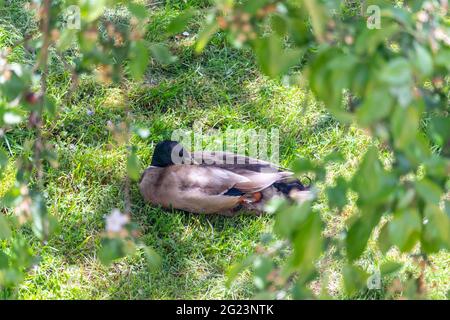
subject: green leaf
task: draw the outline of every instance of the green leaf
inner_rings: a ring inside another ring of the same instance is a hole
[[[113,261],[126,256],[126,252],[123,241],[118,238],[106,238],[102,240],[101,246],[98,253],[99,261],[100,259],[101,263],[107,266],[111,264]]]
[[[447,62],[450,61],[450,48],[441,48],[437,53],[435,59],[436,66],[437,65],[447,69],[448,70],[450,70],[450,64]]]
[[[271,27],[279,36],[283,36],[286,35],[288,28],[288,23],[284,16],[283,16],[279,14],[273,14],[270,21],[271,23]]]
[[[320,42],[324,42],[324,34],[327,18],[325,7],[319,1],[313,0],[303,0],[303,4],[304,4],[311,18],[312,25],[315,35]]]
[[[5,240],[10,238],[11,236],[11,230],[8,222],[5,216],[1,213],[0,214],[0,240]]]
[[[387,83],[387,84],[395,86],[399,86],[413,82],[412,81],[412,76],[411,67],[408,61],[404,58],[395,58],[386,65],[380,72],[380,79]]]
[[[357,110],[357,118],[359,123],[363,126],[368,126],[373,123],[382,119],[389,115],[394,102],[392,97],[388,92],[386,88],[372,88],[366,95],[361,106]]]
[[[345,159],[344,155],[340,152],[336,151],[334,151],[325,156],[324,161],[326,163],[331,163],[329,162],[338,163],[345,163]]]
[[[450,219],[437,205],[431,204],[427,204],[425,208],[424,217],[424,222],[421,241],[422,248],[425,252],[429,254],[437,252],[441,249],[450,249]]]
[[[414,42],[414,52],[412,56],[412,62],[416,70],[418,70],[421,74],[421,75],[425,77],[430,75],[432,73],[433,69],[433,60],[431,55],[427,49],[416,42],[415,44]]]
[[[246,258],[242,261],[237,263],[235,263],[228,269],[227,273],[227,277],[226,286],[230,287],[232,282],[237,278],[237,276],[252,265],[254,260],[255,260],[256,256],[252,255]]]
[[[184,31],[188,24],[191,19],[195,16],[196,12],[190,9],[185,11],[172,20],[169,24],[167,28],[167,32],[170,34],[176,34],[181,32]]]
[[[17,236],[12,239],[12,247],[9,253],[10,259],[10,263],[18,269],[25,268],[29,268],[35,260],[33,253],[27,242],[23,237]]]
[[[361,290],[366,288],[367,284],[367,279],[369,278],[369,274],[362,269],[356,266],[352,265],[346,265],[343,269],[343,273],[344,287],[346,294],[350,296],[354,295]]]
[[[330,77],[331,71],[328,65],[329,62],[335,60],[341,53],[335,48],[327,48],[323,49],[316,54],[313,59],[309,66],[309,80],[311,89],[316,96],[323,101],[327,101],[330,93],[328,89],[328,84],[334,85],[330,83]]]
[[[255,14],[258,10],[271,2],[270,0],[254,0],[250,1],[244,1],[242,5],[242,9],[246,12],[251,14]]]
[[[343,90],[351,87],[352,79],[351,77],[357,64],[358,58],[351,54],[339,53],[341,54],[336,55],[333,59],[329,61],[327,66],[330,71],[329,78],[326,83],[321,86],[327,86],[326,91],[326,96],[324,96],[324,101],[326,102],[328,110],[339,110],[341,113],[342,111]]]
[[[353,222],[349,229],[347,233],[346,240],[346,247],[348,259],[352,261],[360,257],[360,256],[364,251],[373,229],[378,223],[380,219],[381,215],[377,210],[372,207],[368,208],[362,208],[362,215],[357,220]]]
[[[268,283],[267,278],[267,277],[273,269],[274,267],[273,261],[267,257],[261,256],[257,256],[253,261],[254,279],[254,283],[256,287],[260,290],[261,290],[265,289]]]
[[[46,150],[45,148],[41,154],[41,158],[46,161],[48,161],[48,163],[54,167],[57,167],[58,163],[58,156],[55,150],[47,148]]]
[[[306,158],[299,158],[295,160],[292,165],[292,169],[296,174],[303,173],[311,172],[315,171],[317,167],[315,163],[314,163],[310,160]]]
[[[419,123],[420,117],[417,109],[413,106],[404,109],[399,107],[395,108],[394,113],[391,119],[391,129],[394,139],[394,143],[396,147],[400,149],[404,149],[408,147],[416,138],[419,128]]]
[[[409,207],[415,198],[416,192],[412,189],[407,188],[409,189],[399,189],[397,193],[397,200],[398,198],[397,205],[397,209],[405,209]]]
[[[418,211],[414,208],[407,208],[409,209],[400,210],[394,213],[394,217],[392,221],[389,222],[389,238],[391,242],[395,245],[403,252],[407,252],[413,249],[415,245],[420,238],[422,221]]]
[[[314,270],[314,264],[318,258],[319,258],[323,251],[324,242],[322,236],[323,224],[318,213],[313,211],[310,211],[300,224],[296,227],[295,234],[293,241],[293,251],[287,265],[293,270],[297,270],[302,274],[307,274],[313,270]]]
[[[8,156],[6,152],[1,149],[0,150],[0,178],[1,178],[3,173],[7,166],[8,162]]]
[[[167,47],[163,44],[160,43],[150,44],[150,50],[152,57],[158,61],[160,63],[165,65],[173,63],[177,61],[177,57],[173,56]]]
[[[433,155],[424,163],[426,171],[426,174],[429,176],[434,177],[439,179],[444,176],[450,176],[450,159],[446,159],[438,156],[437,155]]]
[[[420,166],[420,165],[428,160],[432,155],[431,146],[429,140],[423,134],[418,132],[414,140],[413,139],[407,147],[402,149],[402,151],[410,162],[416,167]]]
[[[385,263],[380,267],[380,272],[382,276],[385,276],[390,275],[399,271],[403,266],[403,265],[404,264],[400,263],[390,261]]]
[[[88,23],[93,22],[93,21],[98,19],[103,13],[106,8],[107,0],[97,0],[93,1],[89,0],[82,0],[80,10],[81,18],[87,22]]]
[[[143,4],[132,2],[131,1],[127,3],[128,9],[131,13],[134,16],[140,20],[143,20],[147,18],[148,16],[148,9]]]
[[[334,47],[322,49],[315,57],[310,65],[308,70],[311,89],[318,98],[325,102],[326,107],[335,118],[344,123],[350,123],[353,119],[353,115],[345,110],[342,105],[343,99],[343,90],[352,86],[354,72],[357,65],[357,59],[353,55],[344,53]]]
[[[444,208],[446,209],[444,209],[446,214],[449,219],[450,219],[450,200],[446,200],[445,202],[444,200]]]
[[[412,16],[410,11],[403,7],[395,7],[391,5],[390,5],[389,1],[385,1],[386,4],[387,2],[386,9],[385,14],[386,16],[390,16],[394,19],[400,23],[406,28],[411,28],[414,26],[415,22]],[[410,1],[409,0],[408,6],[414,6],[414,0]],[[379,3],[380,0],[378,0]]]
[[[446,144],[450,142],[450,117],[432,116],[429,123],[428,128],[428,133],[435,143],[441,146],[445,146]]]
[[[34,233],[39,239],[44,240],[48,237],[50,232],[49,227],[49,223],[46,204],[41,194],[34,194],[32,197],[31,212],[32,218],[32,229]]]
[[[132,75],[136,80],[141,80],[147,69],[149,61],[149,51],[146,42],[142,40],[135,42],[133,42],[130,48],[129,64],[129,68]]]
[[[56,116],[56,103],[55,99],[52,96],[46,95],[44,97],[44,109],[48,114],[49,118],[52,119]]]
[[[386,254],[390,248],[391,248],[392,244],[389,237],[389,223],[385,223],[385,224],[381,229],[377,241],[378,239],[378,245],[380,249],[383,254]]]
[[[374,147],[370,147],[367,151],[362,161],[359,166],[358,170],[353,177],[351,184],[353,190],[358,193],[358,198],[357,202],[358,206],[365,205],[373,206],[376,204],[384,202],[392,193],[395,188],[396,182],[391,173],[386,171],[378,158],[378,150]]]
[[[160,255],[152,248],[144,245],[143,249],[146,259],[148,267],[151,271],[155,271],[159,269],[160,268],[162,264],[162,260]]]
[[[324,179],[326,173],[324,168],[316,163],[311,161],[311,160],[304,158],[299,158],[294,161],[291,166],[293,171],[297,174],[308,173],[312,173],[316,174],[316,179],[320,180]]]
[[[78,30],[74,29],[64,29],[61,33],[56,45],[57,49],[62,52],[68,50],[76,40]]]
[[[139,160],[137,156],[133,150],[129,155],[127,161],[127,171],[128,175],[131,179],[135,181],[139,180],[141,171],[141,168]]]
[[[305,203],[289,206],[291,207],[282,207],[282,210],[278,211],[276,215],[274,228],[274,232],[275,232],[282,237],[291,238],[293,237],[294,233],[307,217],[311,209],[310,202],[303,202]]]
[[[442,191],[440,187],[432,181],[426,178],[421,179],[423,180],[416,181],[415,186],[415,188],[419,196],[426,202],[432,204],[438,205],[442,196]]]
[[[355,45],[355,49],[357,54],[362,54],[367,52],[369,55],[373,55],[380,46],[395,33],[396,33],[399,28],[397,24],[388,24],[390,25],[385,25],[380,29],[373,29],[363,28],[356,40]]]
[[[1,250],[0,251],[0,270],[8,268],[9,264],[9,258],[7,254]]]
[[[305,19],[292,18],[288,20],[289,32],[289,37],[292,38],[295,43],[298,47],[302,47],[303,46],[308,45],[309,42],[313,40],[313,35],[311,31],[310,25],[306,19]]]
[[[195,52],[198,54],[202,52],[206,45],[214,34],[216,33],[219,28],[219,27],[216,21],[213,22],[205,26],[199,33],[199,34],[195,47]]]
[[[411,102],[413,99],[413,89],[408,85],[404,85],[406,86],[392,87],[391,86],[390,90],[386,90],[387,93],[388,91],[397,99],[399,106],[404,108],[408,106]]]
[[[310,288],[301,281],[296,281],[295,285],[292,288],[292,295],[293,299],[298,300],[303,300],[312,299],[315,297],[313,293]]]
[[[365,96],[367,86],[371,77],[371,71],[369,67],[366,63],[358,63],[354,68],[351,77],[352,82],[351,83],[351,88],[353,93],[357,96]],[[369,94],[372,92],[368,90],[369,96],[364,99],[370,98],[374,94]]]
[[[9,287],[12,288],[16,286],[22,281],[24,277],[23,273],[15,269],[11,268],[4,270],[0,270],[0,286],[7,288]]]
[[[9,102],[15,99],[27,89],[27,82],[24,76],[19,77],[16,73],[17,72],[12,72],[10,78],[5,82],[1,84],[0,85],[0,91],[5,98]],[[20,65],[20,72],[25,72],[24,67]]]
[[[328,187],[326,190],[328,201],[329,207],[332,208],[337,208],[340,210],[348,203],[347,196],[348,184],[346,180],[342,177],[338,177],[336,181],[336,185],[333,187]]]
[[[283,49],[283,44],[281,38],[276,34],[274,33],[267,37],[255,40],[255,51],[257,60],[260,67],[263,72],[270,77],[276,77],[287,72],[290,67],[300,63],[300,60],[303,54],[303,50],[299,49]]]

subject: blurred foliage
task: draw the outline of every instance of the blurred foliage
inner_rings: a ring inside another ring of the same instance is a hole
[[[324,225],[314,207],[316,200],[299,205],[276,202],[269,209],[276,214],[274,231],[282,243],[264,247],[259,253],[245,261],[230,270],[230,281],[248,267],[252,268],[256,286],[263,297],[278,298],[289,295],[294,298],[311,298],[316,296],[310,289],[311,281],[317,279],[317,260],[328,253],[347,262],[342,271],[346,292],[351,296],[367,289],[370,275],[357,264],[376,228],[381,227],[377,240],[380,251],[385,253],[393,246],[401,251],[415,254],[422,269],[427,265],[427,256],[440,250],[448,250],[450,245],[449,179],[450,167],[450,120],[449,116],[450,22],[447,1],[407,1],[394,3],[386,1],[276,1],[268,0],[244,1],[222,0],[211,10],[197,40],[196,48],[199,53],[216,31],[225,32],[232,43],[237,47],[247,46],[253,49],[261,71],[269,77],[279,78],[291,85],[308,85],[319,100],[323,102],[331,114],[344,125],[353,125],[363,129],[372,136],[374,145],[364,154],[357,170],[350,179],[343,176],[335,177],[335,185],[325,189],[329,207],[341,211],[349,203],[351,194],[356,195],[357,214],[349,219],[345,234],[338,237],[324,237]],[[331,154],[327,159],[316,163],[306,159],[298,159],[292,168],[298,175],[306,173],[314,176],[316,183],[325,182],[328,164],[341,158]],[[398,291],[408,298],[424,297],[423,272],[418,278],[411,277]],[[174,30],[181,30],[191,14],[185,13],[171,23]],[[392,264],[381,266],[381,277],[396,272],[402,265]],[[379,149],[392,155],[388,164],[380,162]],[[276,264],[276,256],[287,258]]]
[[[29,226],[36,237],[45,243],[56,231],[59,223],[47,211],[47,201],[43,186],[46,166],[57,166],[57,157],[52,147],[41,134],[42,122],[49,121],[58,115],[58,109],[68,101],[75,90],[80,76],[87,74],[95,75],[98,81],[105,84],[114,83],[123,85],[128,77],[138,81],[142,79],[151,59],[163,64],[172,63],[175,59],[164,45],[159,43],[149,43],[143,38],[146,31],[148,11],[144,4],[129,1],[111,0],[97,1],[75,0],[59,1],[44,0],[25,3],[30,14],[35,17],[35,26],[27,29],[23,38],[0,51],[0,138],[16,125],[34,132],[33,138],[24,142],[21,157],[16,160],[17,171],[16,182],[0,201],[0,240],[5,242],[0,248],[0,296],[8,297],[24,277],[25,273],[38,263],[38,256],[33,253],[18,231]],[[129,142],[130,122],[130,116],[127,112],[123,122],[116,125],[112,124],[108,127],[118,145],[126,145],[129,151],[126,168],[124,214],[116,209],[106,218],[106,230],[98,256],[101,262],[106,265],[138,250],[142,252],[151,269],[157,268],[161,262],[158,254],[138,240],[139,230],[128,218],[131,210],[129,195],[130,180],[138,180],[141,169],[135,149]],[[64,58],[65,66],[71,77],[71,86],[65,96],[58,100],[49,94],[47,88],[47,79],[50,60],[58,56]],[[0,148],[0,176],[7,167],[11,154]],[[125,11],[121,20],[107,20],[107,11],[113,9]],[[16,50],[25,48],[24,56],[30,59],[12,59]],[[0,6],[10,6],[9,1],[2,1]],[[127,110],[127,101],[122,107]]]

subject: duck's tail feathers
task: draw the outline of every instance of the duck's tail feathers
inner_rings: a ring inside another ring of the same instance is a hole
[[[274,183],[273,186],[280,192],[287,196],[289,196],[293,190],[298,191],[305,191],[309,189],[309,188],[305,186],[298,180],[294,180],[294,181],[285,182],[281,181]]]

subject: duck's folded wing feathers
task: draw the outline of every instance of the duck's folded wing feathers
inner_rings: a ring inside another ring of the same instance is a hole
[[[292,176],[292,173],[288,172],[263,173],[241,168],[236,171],[214,166],[184,165],[170,167],[171,176],[167,178],[167,184],[172,185],[179,184],[178,188],[181,190],[190,190],[199,189],[203,192],[212,195],[222,195],[227,193],[231,188],[235,188],[244,193],[250,193],[257,192],[266,188],[276,182]]]
[[[213,166],[205,166],[190,165],[180,167],[176,175],[179,177],[189,177],[188,179],[184,179],[184,189],[190,189],[199,188],[208,193],[209,194],[226,194],[231,188],[235,188],[244,193],[252,193],[260,191],[268,187],[274,183],[292,176],[292,172],[275,172],[269,173],[257,172],[242,168],[238,170],[229,170],[228,168],[224,168]]]
[[[244,168],[251,171],[260,172],[275,172],[283,170],[279,166],[273,163],[266,161],[257,159],[250,157],[229,152],[217,151],[198,151],[191,154],[193,160],[196,164],[207,165],[224,168],[235,171]]]
[[[174,166],[170,168],[171,175],[166,180],[169,185],[175,185],[179,189],[188,191],[197,189],[202,191],[203,193],[213,195],[220,195],[225,193],[236,185],[243,183],[251,183],[250,179],[242,175],[237,174],[231,171],[221,168],[210,166],[184,165]]]
[[[257,192],[269,187],[276,182],[290,177],[292,176],[292,173],[288,172],[264,173],[251,171],[241,171],[240,175],[248,179],[248,181],[241,182],[237,183],[234,187],[243,192],[248,193],[252,193]]]

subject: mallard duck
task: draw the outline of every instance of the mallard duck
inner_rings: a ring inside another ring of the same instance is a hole
[[[305,187],[301,182],[293,177],[293,173],[284,170],[272,163],[228,152],[211,151],[189,152],[178,142],[166,140],[159,143],[155,148],[150,167],[143,172],[139,184],[140,191],[146,201],[167,208],[173,208],[195,213],[219,214],[230,215],[234,214],[240,209],[262,213],[267,202],[274,197],[280,197],[302,201],[311,198],[309,187]]]

